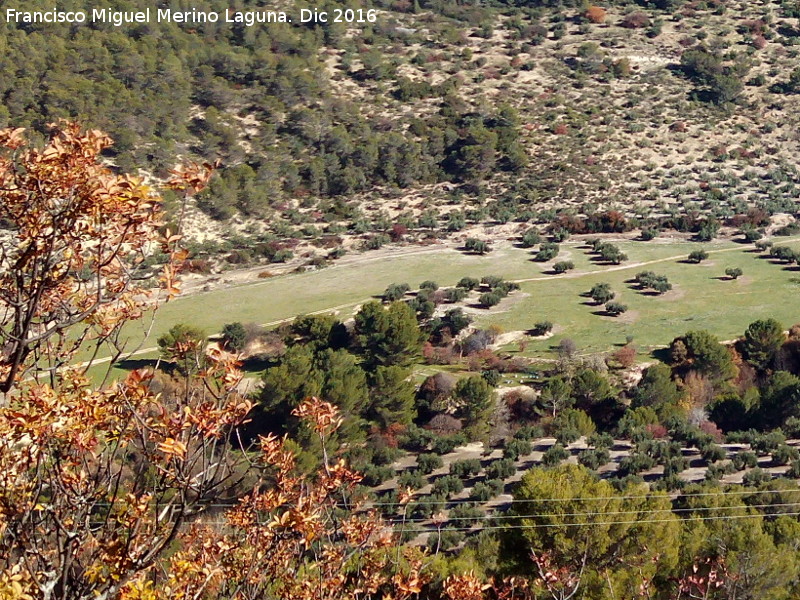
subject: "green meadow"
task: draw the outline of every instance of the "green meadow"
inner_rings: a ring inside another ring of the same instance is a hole
[[[741,334],[749,323],[758,318],[774,317],[787,326],[800,321],[800,268],[776,264],[754,251],[752,246],[724,241],[703,244],[659,239],[648,242],[631,241],[618,243],[629,259],[621,265],[596,264],[582,241],[564,242],[557,260],[573,260],[576,269],[563,275],[552,275],[548,265],[531,261],[532,251],[507,245],[480,257],[445,248],[376,259],[366,255],[363,260],[337,264],[318,271],[285,275],[239,286],[180,297],[160,307],[148,337],[143,339],[141,326],[128,328],[129,347],[152,348],[161,334],[178,322],[191,323],[211,333],[234,321],[274,324],[304,313],[334,310],[343,318],[349,317],[361,303],[382,293],[389,284],[408,282],[413,289],[425,280],[435,280],[441,287],[452,286],[463,276],[497,275],[520,282],[521,288],[491,310],[469,308],[479,326],[500,325],[505,331],[528,330],[538,321],[549,320],[555,325],[553,338],[530,341],[524,353],[533,356],[549,356],[562,338],[572,338],[583,352],[602,351],[624,343],[629,336],[641,348],[653,348],[667,344],[674,337],[694,328],[706,329],[726,340]],[[628,306],[628,312],[616,318],[606,316],[583,295],[597,282],[608,282],[617,295],[616,299]],[[651,296],[634,289],[628,281],[643,269],[667,276],[674,289],[662,296]],[[685,257],[698,247],[709,251],[709,259],[699,264],[686,264]],[[737,280],[728,280],[724,274],[728,267],[741,267],[744,276]],[[776,244],[800,248],[800,238],[776,238]],[[139,353],[141,357],[155,356],[152,351]]]

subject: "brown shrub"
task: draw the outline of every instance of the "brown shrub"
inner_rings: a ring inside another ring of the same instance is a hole
[[[602,23],[605,21],[607,14],[606,10],[600,7],[592,5],[587,8],[583,15],[586,19],[593,23],[598,24]]]
[[[461,420],[446,414],[436,414],[424,428],[444,436],[460,432],[463,426]]]
[[[638,11],[625,15],[620,23],[622,27],[634,29],[642,28],[650,25],[650,20],[646,13]]]

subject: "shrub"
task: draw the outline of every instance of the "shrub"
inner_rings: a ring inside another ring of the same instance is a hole
[[[515,433],[513,437],[520,440],[529,441],[542,437],[544,434],[542,428],[539,426],[535,426],[525,425],[527,426],[520,427]]]
[[[409,284],[405,283],[399,284],[393,283],[387,287],[382,297],[385,302],[393,302],[399,300],[404,297],[406,293],[410,290]]]
[[[610,449],[614,444],[614,440],[612,436],[608,433],[595,433],[591,435],[587,438],[587,443],[597,449]]]
[[[438,478],[433,485],[433,493],[442,495],[448,497],[460,493],[464,487],[462,480],[458,477],[453,475],[448,475]]]
[[[458,434],[446,437],[438,437],[433,440],[432,447],[433,452],[440,455],[450,453],[457,447],[466,443],[466,437],[462,434]]]
[[[702,249],[698,249],[691,252],[688,256],[688,261],[695,263],[700,263],[708,258],[708,252]]]
[[[551,332],[553,328],[553,323],[549,321],[542,321],[535,323],[531,333],[535,336],[542,336],[547,334]]]
[[[508,458],[495,460],[486,467],[486,477],[490,479],[505,479],[512,476],[516,471],[513,459]]]
[[[435,282],[430,280],[427,280],[423,282],[419,285],[420,290],[428,290],[435,291],[439,289],[439,285]]]
[[[485,518],[484,512],[478,507],[465,504],[460,504],[449,511],[448,515],[450,519],[456,520],[456,527],[467,527],[476,523]]]
[[[593,448],[582,451],[577,458],[580,464],[592,470],[596,470],[608,463],[610,459],[610,453],[608,449],[604,448]]]
[[[455,476],[463,480],[478,474],[482,467],[479,459],[466,459],[452,462],[449,469],[450,474]]]
[[[515,461],[521,456],[529,455],[533,450],[533,446],[529,441],[517,439],[513,439],[507,443],[507,444],[503,451],[503,457]]]
[[[465,299],[468,293],[466,289],[459,287],[452,288],[445,289],[445,298],[447,302],[452,303],[456,303],[460,302]]]
[[[770,480],[770,475],[765,471],[759,467],[756,467],[745,473],[742,484],[747,487],[755,487]]]
[[[444,528],[437,534],[431,534],[428,539],[427,544],[428,550],[434,553],[437,547],[441,551],[451,550],[463,542],[465,538],[465,532],[454,529]]]
[[[688,460],[682,456],[678,456],[667,459],[664,463],[664,478],[672,475],[676,475],[684,471],[688,466]]]
[[[711,463],[726,459],[726,451],[721,446],[712,443],[707,445],[701,449],[701,457],[707,462]]]
[[[443,502],[447,499],[442,495],[432,495],[421,498],[410,506],[409,515],[415,519],[429,519],[434,514],[441,511],[444,506]]]
[[[530,229],[524,233],[521,237],[521,245],[526,248],[532,247],[541,242],[541,236],[538,231],[534,229]]]
[[[633,29],[637,29],[649,26],[650,24],[650,20],[646,13],[638,11],[626,14],[620,23],[622,27]]]
[[[732,465],[738,470],[742,470],[746,468],[755,468],[758,464],[757,455],[751,451],[743,450],[732,456]]]
[[[490,308],[497,305],[502,300],[502,296],[496,292],[484,292],[479,298],[479,303],[482,307],[486,308]]]
[[[741,268],[735,267],[733,268],[727,268],[725,271],[726,276],[731,280],[735,280],[742,276],[743,272]]]
[[[574,269],[574,263],[571,261],[560,261],[553,264],[553,269],[555,273],[560,274],[564,273],[570,270]]]
[[[410,470],[402,473],[398,478],[398,486],[405,488],[410,488],[414,490],[418,490],[426,485],[425,479],[419,470]]]
[[[498,276],[492,275],[488,275],[481,278],[480,283],[484,285],[493,290],[499,286],[503,282],[503,278]]]
[[[483,255],[491,250],[488,243],[486,241],[475,238],[468,238],[465,242],[465,249],[470,252],[472,252]]]
[[[589,21],[596,24],[599,24],[604,22],[607,15],[606,11],[602,8],[597,6],[591,5],[585,11],[583,16]]]
[[[540,262],[546,262],[556,257],[559,252],[559,248],[558,244],[554,243],[546,242],[541,245],[539,252],[535,255],[534,260]]]
[[[238,353],[244,350],[247,342],[247,331],[243,324],[239,322],[225,324],[222,331],[222,336],[223,342],[226,348],[235,353]]]
[[[772,452],[772,463],[775,465],[786,465],[791,463],[800,459],[800,454],[797,449],[786,444],[782,444]]]
[[[389,466],[384,466],[374,465],[370,464],[363,471],[363,478],[362,483],[367,486],[371,487],[375,487],[392,478],[395,472],[393,468]]]
[[[615,298],[615,294],[611,289],[610,284],[606,283],[598,283],[592,287],[589,293],[593,301],[599,305],[608,303]]]
[[[542,463],[546,466],[553,467],[558,465],[569,457],[569,452],[565,449],[563,445],[557,443],[551,447],[542,455]]]
[[[476,278],[470,277],[463,277],[457,284],[457,288],[462,288],[467,290],[471,290],[475,289],[480,285],[480,281]]]
[[[443,465],[443,460],[439,455],[432,453],[424,453],[417,456],[417,466],[420,472],[425,474],[429,474],[437,469],[441,468]]]
[[[654,458],[642,453],[634,453],[622,458],[619,464],[619,473],[623,475],[635,475],[653,468],[656,463]]]
[[[560,428],[556,431],[555,438],[557,442],[565,446],[570,444],[578,440],[581,436],[579,431],[573,427],[568,426]]]
[[[486,484],[482,482],[478,482],[472,488],[469,495],[469,499],[481,502],[485,502],[491,499],[493,496],[491,488]]]
[[[610,302],[605,305],[605,309],[606,313],[612,316],[618,316],[626,312],[628,308],[626,305],[619,302]]]

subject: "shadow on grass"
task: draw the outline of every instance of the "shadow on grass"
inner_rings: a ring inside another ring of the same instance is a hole
[[[159,363],[159,359],[126,359],[116,363],[113,365],[117,368],[130,371],[141,369],[149,367],[155,368]],[[163,371],[170,371],[175,367],[167,362],[161,360],[160,366]]]
[[[669,348],[659,348],[652,351],[651,355],[653,358],[665,363],[669,363],[671,360],[671,354]]]

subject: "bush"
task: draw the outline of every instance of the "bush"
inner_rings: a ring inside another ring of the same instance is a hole
[[[447,302],[452,303],[456,303],[460,302],[465,299],[468,293],[466,289],[459,287],[449,288],[445,290],[445,298]]]
[[[431,453],[424,453],[417,456],[417,466],[419,471],[427,475],[440,468],[443,466],[443,460],[439,455]]]
[[[462,480],[458,477],[453,475],[447,475],[439,478],[433,483],[433,493],[442,495],[449,498],[451,496],[460,493],[464,487]]]
[[[474,501],[485,502],[491,499],[493,495],[491,488],[486,484],[482,482],[478,482],[472,488],[469,495],[469,499]]]
[[[465,532],[454,529],[451,529],[444,527],[440,533],[431,533],[426,544],[430,552],[435,552],[437,546],[441,552],[453,549],[464,541],[465,537]]]
[[[756,467],[745,473],[742,484],[747,487],[756,487],[772,479],[768,473],[759,467]]]
[[[557,443],[552,446],[542,455],[542,464],[549,467],[553,467],[558,465],[569,457],[569,452],[565,449],[563,445]]]
[[[757,455],[751,451],[743,450],[732,456],[732,463],[736,470],[742,470],[746,468],[755,468],[758,464]]]
[[[591,289],[589,293],[593,301],[599,305],[608,303],[615,298],[615,294],[611,289],[610,284],[606,283],[596,283]]]
[[[486,308],[490,308],[498,304],[502,300],[502,296],[496,292],[484,292],[479,298],[479,303],[482,307]]]
[[[444,501],[447,499],[442,495],[432,495],[421,498],[410,506],[409,515],[415,519],[427,519],[431,518],[433,514],[440,512],[445,506]]]
[[[555,438],[558,443],[566,446],[578,440],[581,436],[579,431],[573,427],[562,427],[556,431]]]
[[[461,504],[450,510],[448,514],[449,518],[455,520],[455,527],[468,527],[486,518],[482,509],[466,504]]]
[[[583,15],[587,20],[593,23],[598,24],[603,23],[606,17],[606,13],[605,9],[597,6],[591,5],[585,11]]]
[[[465,242],[465,248],[467,251],[476,253],[481,255],[486,253],[490,251],[491,249],[489,245],[486,241],[475,238],[468,238]]]
[[[656,463],[654,458],[645,454],[639,453],[634,453],[622,458],[619,464],[619,473],[623,475],[635,475],[653,468]]]
[[[234,322],[236,323],[225,324],[222,330],[222,337],[224,346],[233,353],[238,353],[243,351],[247,342],[247,332],[243,324],[239,322]]]
[[[374,487],[379,485],[392,478],[395,472],[393,468],[389,466],[380,466],[370,464],[363,471],[363,478],[362,483],[367,486]]]
[[[542,336],[547,334],[551,332],[553,328],[553,323],[549,321],[542,321],[536,323],[533,328],[531,333],[535,336]]]
[[[516,471],[513,459],[505,458],[496,460],[489,464],[486,469],[486,477],[490,479],[500,479],[502,480],[512,476]]]
[[[560,261],[553,264],[553,269],[555,273],[560,274],[564,273],[570,270],[574,269],[574,263],[571,261]]]
[[[520,440],[529,441],[542,437],[543,437],[544,433],[540,426],[535,426],[525,425],[527,426],[520,427],[515,433],[513,437]]]
[[[743,272],[741,268],[736,267],[734,268],[727,268],[725,271],[726,276],[730,279],[735,280],[742,276]]]
[[[626,305],[619,302],[610,302],[605,305],[605,309],[606,313],[612,316],[618,316],[626,312],[629,309]]]
[[[701,449],[701,455],[704,460],[709,463],[713,463],[725,459],[727,455],[725,449],[718,445],[713,443],[707,445]]]
[[[540,262],[546,262],[554,258],[558,255],[559,251],[559,247],[557,243],[546,242],[541,245],[539,252],[535,255],[534,260]]]
[[[412,452],[422,452],[427,448],[435,436],[427,430],[412,424],[406,428],[399,440],[400,447]]]
[[[470,277],[464,277],[457,283],[457,287],[462,288],[468,290],[474,290],[480,285],[480,281],[476,278]]]
[[[608,463],[610,459],[610,453],[608,449],[604,448],[592,448],[581,452],[578,457],[578,462],[582,465],[592,470],[596,470]]]
[[[402,473],[398,478],[398,486],[402,488],[410,488],[414,490],[418,490],[426,485],[426,481],[422,473],[418,470],[410,470]]]
[[[625,15],[620,23],[622,27],[633,29],[637,29],[649,26],[650,24],[650,20],[647,14],[640,11],[632,12]]]
[[[533,450],[533,446],[529,441],[517,439],[513,439],[507,443],[503,451],[503,457],[516,461],[521,456],[529,455]]]
[[[522,235],[521,240],[521,245],[526,248],[532,247],[541,242],[541,236],[537,230],[532,229],[527,231]]]
[[[468,441],[463,434],[457,434],[451,436],[435,438],[432,443],[432,451],[437,454],[442,455],[452,452],[455,448],[464,444]]]
[[[399,300],[404,297],[406,293],[410,290],[410,286],[406,282],[401,284],[390,284],[386,289],[382,297],[385,302],[393,302]]]
[[[614,440],[612,436],[608,433],[595,433],[591,435],[587,438],[587,443],[597,449],[608,449],[612,448],[614,444]]]
[[[786,465],[791,463],[800,459],[800,454],[797,449],[786,444],[782,444],[772,452],[772,463],[775,465]]]
[[[456,461],[450,464],[449,473],[463,480],[476,475],[481,471],[481,463],[479,459],[467,459]]]
[[[664,462],[664,470],[663,475],[666,477],[679,474],[688,468],[689,464],[687,459],[682,456],[678,456],[669,459]]]
[[[695,250],[691,252],[688,256],[688,261],[695,263],[699,263],[707,259],[709,255],[707,251],[701,249]]]

